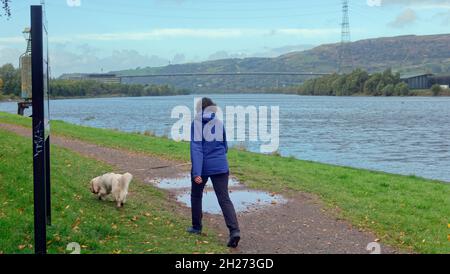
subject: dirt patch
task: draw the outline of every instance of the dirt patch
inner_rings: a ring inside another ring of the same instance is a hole
[[[240,224],[242,239],[238,248],[230,252],[237,253],[297,253],[358,253],[369,254],[366,248],[369,243],[375,241],[376,237],[371,233],[358,230],[347,222],[338,219],[331,213],[325,210],[323,204],[313,195],[302,193],[289,195],[287,203],[275,204],[246,212],[238,213],[238,219]],[[174,162],[154,157],[141,153],[136,153],[120,149],[107,148],[78,140],[52,135],[51,140],[52,144],[67,148],[88,157],[99,160],[116,167],[116,172],[131,172],[135,178],[142,182],[149,182],[156,178],[173,178],[186,173],[191,167],[185,163]],[[206,225],[217,231],[225,244],[228,234],[222,215],[205,214]],[[0,128],[8,130],[24,136],[31,136],[30,129],[14,125],[0,123]],[[169,194],[168,196],[173,202],[175,211],[186,216],[190,216],[190,209],[176,202],[175,193],[167,190]],[[398,253],[395,249],[381,244],[381,253]]]

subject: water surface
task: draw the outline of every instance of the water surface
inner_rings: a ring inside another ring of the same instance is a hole
[[[229,94],[227,95],[209,95],[220,105],[243,105],[268,106],[275,105],[280,107],[280,143],[279,152],[284,156],[292,156],[302,159],[408,175],[413,175],[442,180],[450,182],[450,97],[322,97],[287,95],[257,94]],[[103,128],[112,128],[130,132],[148,130],[160,135],[168,135],[173,124],[178,120],[170,117],[172,108],[178,105],[185,105],[193,109],[193,95],[185,96],[88,99],[55,100],[51,102],[51,112],[52,118],[77,124]],[[16,112],[16,103],[0,103],[0,111]],[[246,146],[251,150],[259,152],[259,144],[246,142]]]

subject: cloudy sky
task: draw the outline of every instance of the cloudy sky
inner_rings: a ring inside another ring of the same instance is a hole
[[[97,72],[151,66],[159,66],[176,63],[184,63],[232,57],[242,57],[259,56],[270,57],[292,51],[305,49],[324,43],[332,43],[340,41],[341,0],[320,0],[310,1],[288,0],[46,0],[46,8],[49,27],[51,60],[53,77],[66,72]],[[384,36],[391,36],[409,34],[430,34],[449,33],[450,21],[450,0],[350,0],[350,19],[352,40]],[[39,4],[39,0],[12,0],[12,18],[0,17],[0,64],[11,62],[16,65],[19,55],[25,50],[25,43],[21,33],[23,29],[29,22],[29,4]]]

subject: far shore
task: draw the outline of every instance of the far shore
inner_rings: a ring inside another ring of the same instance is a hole
[[[450,97],[450,91],[446,91],[442,94],[435,96],[432,95],[431,91],[427,90],[418,90],[416,91],[412,91],[413,94],[406,96],[373,96],[362,94],[355,94],[351,96],[335,96],[313,95],[302,95],[293,93],[285,92],[264,92],[260,91],[250,92],[222,92],[200,93],[192,93],[186,95],[198,95],[200,96],[206,94],[217,94],[221,95],[226,94],[270,94],[291,95],[306,96],[329,97],[376,97],[397,98],[420,97]],[[50,97],[51,100],[81,99],[105,99],[109,98],[132,97],[150,97],[173,96],[183,96],[187,94],[179,95],[166,95],[144,96],[131,96],[116,94],[105,96],[66,96]],[[7,97],[5,98],[0,98],[0,103],[11,102],[18,102],[22,101],[19,97]]]

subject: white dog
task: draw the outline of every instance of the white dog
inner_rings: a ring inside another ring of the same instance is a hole
[[[111,193],[113,197],[117,204],[117,207],[122,207],[126,201],[126,197],[128,193],[128,188],[133,176],[128,172],[124,174],[107,173],[101,176],[99,176],[91,180],[90,183],[91,192],[97,195],[100,200],[104,200],[105,196]]]

